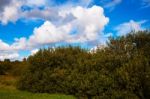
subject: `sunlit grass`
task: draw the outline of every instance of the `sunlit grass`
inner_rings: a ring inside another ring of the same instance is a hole
[[[75,97],[67,95],[55,94],[49,94],[43,93],[45,94],[37,93],[36,94],[23,91],[21,91],[14,89],[0,89],[0,99],[75,99]]]
[[[0,99],[76,99],[75,97],[67,95],[55,94],[51,94],[43,93],[45,94],[39,93],[33,93],[22,91],[17,90],[15,86],[16,84],[16,78],[13,78],[15,77],[8,75],[4,75],[6,76],[0,76]]]

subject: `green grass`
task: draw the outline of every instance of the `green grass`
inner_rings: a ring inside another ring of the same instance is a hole
[[[0,99],[77,99],[75,97],[66,95],[56,94],[47,94],[45,93],[46,94],[37,93],[39,94],[35,93],[37,94],[27,92],[21,91],[15,89],[11,90],[13,89],[0,89]]]
[[[15,77],[8,75],[3,75],[5,76],[0,76],[0,99],[76,99],[75,97],[67,95],[55,94],[49,94],[43,93],[45,94],[39,93],[32,93],[24,91],[17,90],[15,86],[16,84],[17,79]]]

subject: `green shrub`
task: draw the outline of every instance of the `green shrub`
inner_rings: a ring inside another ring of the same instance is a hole
[[[12,65],[9,59],[5,59],[4,61],[0,61],[0,75],[4,75],[5,74],[11,69]]]
[[[150,97],[150,38],[150,34],[147,30],[143,32],[140,32],[127,35],[128,36],[119,37],[115,39],[111,38],[108,44],[104,49],[100,49],[93,53],[88,53],[90,52],[79,47],[63,47],[52,49],[45,49],[41,50],[37,53],[35,55],[31,56],[27,59],[28,67],[27,71],[22,75],[18,83],[18,89],[25,90],[33,92],[48,93],[58,93],[69,94],[74,95],[78,97],[92,99],[92,98],[99,99],[149,99]]]

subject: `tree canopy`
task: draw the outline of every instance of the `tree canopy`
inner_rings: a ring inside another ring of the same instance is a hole
[[[52,93],[58,93],[69,94],[74,95],[78,97],[92,99],[150,99],[150,31],[141,31],[137,32],[131,33],[125,36],[114,38],[110,38],[110,39],[106,47],[102,49],[98,49],[95,53],[91,53],[87,50],[83,49],[79,47],[61,47],[53,49],[52,48],[46,49],[42,49],[34,55],[30,56],[27,60],[28,65],[28,69],[26,71],[21,77],[18,83],[18,89],[25,90],[33,92]]]

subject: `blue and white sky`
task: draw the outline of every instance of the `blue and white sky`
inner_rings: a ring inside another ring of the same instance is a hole
[[[92,48],[98,45],[104,45],[108,39],[109,36],[113,36],[113,37],[125,35],[133,30],[136,31],[142,30],[149,29],[150,25],[150,0],[0,0],[0,60],[5,60],[3,59],[8,58],[12,60],[21,59],[35,53],[41,48],[53,47],[69,45],[76,45],[80,46],[84,48]]]

